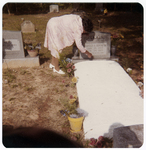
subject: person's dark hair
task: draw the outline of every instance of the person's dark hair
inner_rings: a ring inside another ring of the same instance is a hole
[[[91,20],[87,18],[82,18],[82,22],[84,30],[88,32],[91,32],[93,29],[93,24]]]

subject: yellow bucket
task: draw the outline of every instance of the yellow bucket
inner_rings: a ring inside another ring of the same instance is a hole
[[[76,118],[72,118],[68,117],[69,123],[70,121],[71,132],[77,132],[81,131],[84,118],[85,117]]]

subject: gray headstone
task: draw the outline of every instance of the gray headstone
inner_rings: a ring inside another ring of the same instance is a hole
[[[11,31],[3,30],[3,59],[8,59],[19,58],[23,58],[25,57],[24,50],[23,46],[22,37],[21,31]]]
[[[35,25],[30,21],[29,20],[25,20],[21,25],[21,29],[22,33],[30,33],[35,32]]]
[[[113,134],[113,147],[116,148],[140,148],[142,146],[143,142],[143,125],[141,124],[139,125],[135,125],[123,127],[115,128]]]
[[[95,31],[93,32],[92,32],[87,35],[88,34],[83,34],[82,39],[82,43],[84,47],[85,45],[85,47],[94,57],[94,59],[108,59],[110,58],[110,54],[111,38],[110,40],[111,34],[109,33],[107,33]],[[88,58],[84,53],[80,53],[80,59],[88,59]]]
[[[59,6],[57,5],[50,5],[50,12],[59,12]]]
[[[103,3],[96,3],[95,11],[101,11],[103,8]]]

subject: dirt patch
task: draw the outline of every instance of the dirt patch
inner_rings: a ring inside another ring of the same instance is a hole
[[[59,101],[60,98],[69,98],[71,94],[76,94],[76,87],[71,87],[71,78],[64,76],[59,75],[53,72],[49,67],[49,62],[39,67],[31,68],[27,68],[7,69],[3,70],[3,125],[11,125],[15,127],[19,127],[21,126],[25,127],[34,126],[41,127],[53,130],[58,132],[62,132],[62,126],[68,119],[60,114],[59,110],[63,109],[62,105]]]
[[[76,87],[71,85],[71,79],[66,76],[62,76],[55,73],[49,68],[49,64],[51,57],[50,53],[47,49],[43,47],[45,31],[46,25],[48,20],[52,17],[58,16],[71,13],[71,10],[65,10],[58,13],[52,13],[33,15],[11,15],[3,14],[3,30],[12,30],[16,31],[20,30],[20,28],[22,21],[22,17],[26,20],[31,20],[36,26],[36,34],[23,34],[23,41],[31,39],[42,43],[42,48],[39,53],[41,66],[33,68],[27,68],[7,69],[3,70],[3,82],[2,86],[3,90],[2,96],[3,100],[3,125],[11,125],[16,128],[21,126],[24,127],[39,127],[44,128],[58,132],[64,135],[69,136],[74,140],[82,139],[83,132],[76,134],[70,133],[69,127],[69,123],[66,117],[62,116],[58,110],[63,109],[63,105],[61,104],[60,99],[68,98],[72,95],[77,95]],[[93,12],[87,12],[87,14],[94,24],[94,30],[105,32],[116,33],[121,33],[124,35],[124,39],[118,41],[116,54],[119,59],[119,63],[125,70],[128,68],[132,68],[132,72],[129,74],[136,83],[143,82],[143,25],[142,21],[143,15],[139,13],[117,12],[109,12],[108,15],[99,15]],[[64,56],[68,57],[72,55],[72,47],[67,47],[63,52]],[[102,20],[101,25],[100,29],[98,19]],[[83,141],[84,145],[87,145],[86,141]]]

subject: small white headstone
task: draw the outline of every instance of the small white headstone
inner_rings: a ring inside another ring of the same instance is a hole
[[[50,12],[59,12],[59,6],[57,5],[50,5]]]
[[[24,21],[21,25],[21,29],[22,33],[28,33],[35,32],[35,26],[31,21],[28,20]]]

